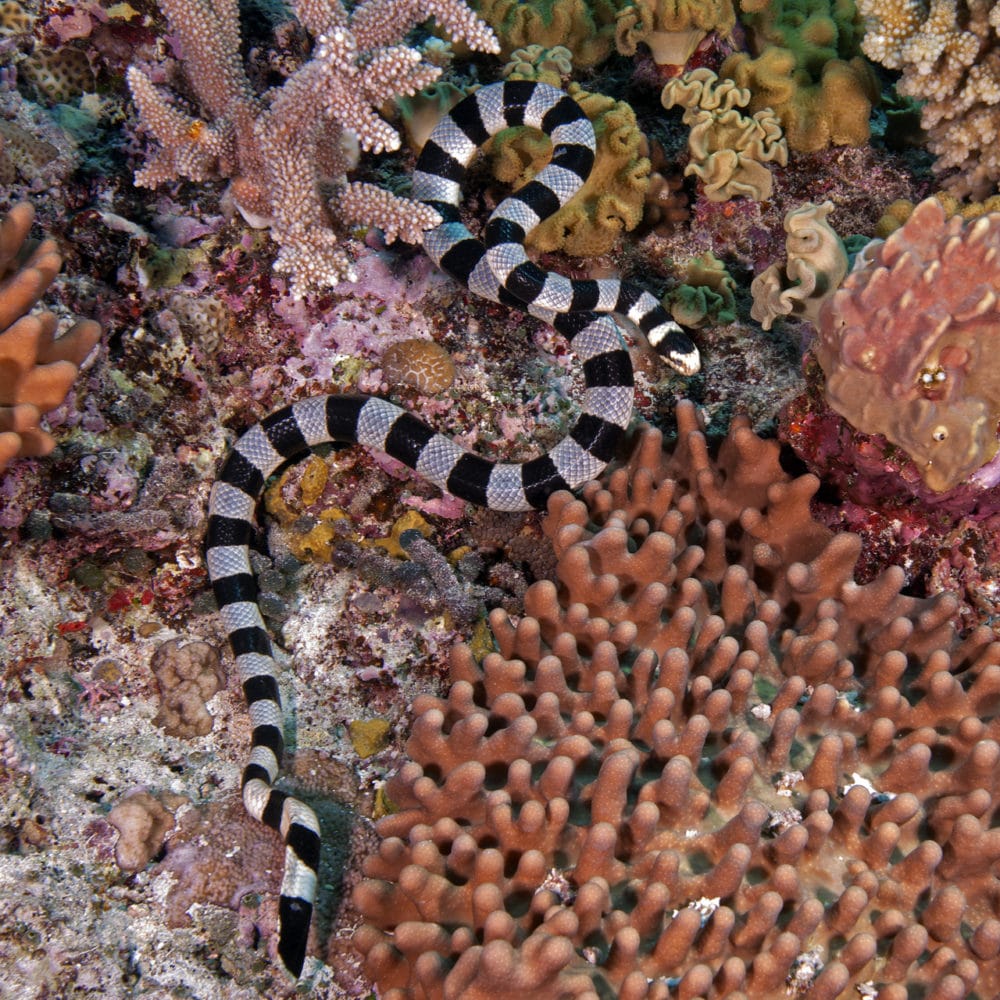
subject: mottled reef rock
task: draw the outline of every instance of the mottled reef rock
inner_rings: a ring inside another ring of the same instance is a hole
[[[852,579],[860,543],[854,534],[831,535],[808,511],[819,480],[782,472],[776,443],[762,440],[738,419],[713,462],[690,403],[679,408],[679,446],[665,458],[659,433],[646,431],[629,466],[584,490],[582,501],[562,493],[552,499],[545,529],[558,553],[557,581],[532,585],[521,620],[496,611],[490,618],[498,649],[478,664],[465,646],[454,654],[449,695],[417,699],[407,762],[386,787],[396,812],[380,820],[381,848],[368,862],[354,901],[366,919],[354,939],[384,1000],[418,997],[622,998],[877,997],[882,999],[993,997],[1000,991],[1000,812],[1000,643],[983,627],[960,639],[949,622],[956,602],[949,594],[918,601],[901,593],[902,571],[892,568],[862,587]]]

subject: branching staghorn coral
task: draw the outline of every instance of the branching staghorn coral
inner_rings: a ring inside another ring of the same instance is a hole
[[[1000,858],[995,829],[1000,801],[1000,646],[985,627],[960,640],[949,622],[956,604],[949,594],[923,601],[902,595],[903,572],[894,568],[862,587],[851,576],[861,546],[857,535],[833,535],[809,514],[816,478],[791,478],[780,469],[777,443],[759,440],[741,418],[712,461],[691,404],[681,404],[678,449],[664,457],[659,432],[646,431],[629,466],[574,497],[554,496],[544,525],[558,556],[557,581],[529,587],[520,621],[495,611],[490,619],[498,648],[479,664],[464,647],[454,654],[450,694],[418,699],[406,763],[385,789],[397,811],[377,823],[382,842],[353,898],[366,920],[354,938],[385,1000],[513,995],[529,1000],[617,996],[623,1000],[804,996],[824,1000],[860,995],[880,998],[993,996],[1000,987],[1000,906],[992,867]]]
[[[865,266],[851,273],[819,314],[819,334],[812,347],[826,375],[826,395],[828,404],[862,432],[882,435],[910,455],[928,486],[940,493],[955,487],[987,466],[997,454],[997,426],[1000,419],[1000,366],[995,346],[1000,324],[1000,213],[989,213],[968,222],[958,215],[948,219],[940,201],[930,197],[917,206],[905,223],[868,254]]]
[[[742,195],[759,202],[770,197],[774,180],[766,164],[773,162],[784,166],[787,162],[787,147],[779,122],[770,109],[759,110],[750,118],[739,111],[750,102],[750,90],[737,87],[731,80],[721,80],[708,68],[699,68],[669,81],[663,88],[660,102],[668,109],[680,105],[685,108],[683,122],[690,127],[688,145],[692,156],[684,174],[694,174],[702,180],[706,197],[711,201],[725,201]]]
[[[751,315],[768,331],[776,318],[789,315],[801,316],[815,325],[822,305],[837,289],[848,271],[848,256],[842,240],[826,220],[834,208],[833,202],[827,201],[819,204],[809,202],[787,212],[784,220],[787,260],[783,267],[775,262],[753,279],[751,290],[753,301]]]
[[[1000,5],[993,0],[878,0],[858,0],[858,10],[866,19],[867,30],[862,43],[863,52],[875,61],[903,73],[896,87],[899,93],[922,100],[921,125],[928,135],[928,146],[938,157],[933,169],[942,173],[958,167],[958,172],[944,181],[953,194],[981,199],[995,192],[1000,174]]]
[[[391,97],[413,94],[439,77],[440,68],[424,61],[419,50],[394,43],[416,24],[431,17],[475,50],[497,52],[497,38],[460,0],[367,0],[349,12],[336,0],[300,0],[294,6],[302,24],[315,40],[312,58],[267,95],[255,95],[241,63],[237,0],[162,0],[160,4],[182,43],[184,73],[199,99],[204,119],[186,114],[137,66],[129,68],[128,83],[142,120],[160,144],[136,176],[137,185],[151,187],[181,177],[199,181],[217,177],[230,179],[233,201],[252,225],[269,227],[280,249],[274,268],[289,274],[295,296],[352,277],[351,261],[339,244],[332,223],[373,225],[383,229],[387,238],[419,242],[422,231],[441,221],[435,211],[370,184],[347,182],[346,173],[356,162],[356,145],[375,152],[399,148],[399,135],[375,110]],[[337,188],[333,199],[325,204],[320,187],[326,182]]]
[[[39,425],[42,414],[57,407],[64,399],[84,360],[101,337],[99,324],[89,320],[80,321],[60,337],[56,337],[57,319],[51,311],[31,312],[61,268],[62,260],[54,241],[48,238],[33,248],[27,238],[35,212],[28,202],[16,204],[0,223],[0,471],[15,457],[47,455],[55,446],[55,439]]]

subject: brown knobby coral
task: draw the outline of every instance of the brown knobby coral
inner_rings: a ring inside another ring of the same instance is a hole
[[[16,204],[0,222],[0,471],[17,456],[38,456],[50,453],[56,442],[40,425],[42,415],[62,403],[82,363],[100,338],[99,324],[83,319],[57,338],[57,317],[50,311],[31,312],[61,268],[62,258],[53,240],[47,239],[33,247],[27,239],[35,211],[28,202]]]
[[[161,644],[154,653],[150,665],[157,681],[161,697],[161,707],[153,721],[169,735],[186,739],[207,735],[213,728],[213,719],[205,704],[225,685],[225,671],[215,648],[206,642],[190,642],[184,645],[174,638]]]
[[[1000,645],[985,627],[960,640],[948,622],[956,604],[950,595],[921,600],[902,595],[903,572],[893,568],[863,587],[851,577],[861,542],[854,534],[833,535],[810,516],[815,476],[790,477],[780,468],[777,443],[762,440],[739,418],[713,462],[691,404],[680,405],[678,448],[665,457],[658,432],[646,431],[629,466],[586,488],[581,501],[562,493],[552,498],[545,527],[558,555],[557,581],[532,585],[520,620],[495,611],[490,618],[498,649],[478,664],[465,647],[455,652],[448,697],[418,699],[406,762],[385,790],[398,811],[378,821],[382,842],[353,898],[366,920],[354,939],[383,998],[685,998],[932,998],[994,997],[1000,989],[1000,811]]]
[[[997,426],[1000,419],[1000,364],[995,348],[1000,327],[1000,212],[987,213],[969,222],[957,215],[949,219],[940,201],[930,197],[916,206],[908,220],[881,245],[868,250],[865,266],[852,272],[820,312],[819,334],[812,347],[826,375],[827,402],[860,431],[881,435],[910,454],[927,485],[941,493],[963,482],[997,455]]]
[[[450,355],[442,346],[433,341],[421,338],[408,338],[390,345],[382,355],[381,362],[385,381],[393,388],[408,386],[426,394],[436,394],[444,392],[452,385],[455,377],[455,365]]]

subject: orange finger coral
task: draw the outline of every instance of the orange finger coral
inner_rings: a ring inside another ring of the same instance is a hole
[[[385,787],[397,811],[377,823],[382,842],[353,898],[366,920],[354,939],[384,1000],[508,997],[642,1000],[807,997],[817,1000],[993,997],[1000,991],[1000,837],[1000,647],[987,627],[959,639],[949,621],[957,604],[949,594],[923,600],[902,595],[903,572],[894,567],[863,587],[852,578],[861,543],[856,534],[833,535],[809,513],[819,480],[782,472],[778,444],[760,439],[739,419],[713,462],[691,404],[681,404],[677,450],[665,457],[659,433],[647,430],[629,467],[585,488],[581,501],[564,492],[552,498],[545,527],[558,556],[557,580],[528,588],[523,618],[490,615],[497,648],[478,663],[465,647],[456,651],[449,695],[417,699],[407,761]]]
[[[15,205],[0,223],[0,470],[16,457],[46,455],[55,447],[55,441],[39,424],[41,415],[62,403],[77,374],[80,366],[100,338],[100,325],[90,320],[78,321],[64,336],[56,337],[57,317],[50,311],[30,313],[59,271],[62,259],[53,240],[47,239],[32,249],[26,240],[34,215],[33,207],[25,202]]]

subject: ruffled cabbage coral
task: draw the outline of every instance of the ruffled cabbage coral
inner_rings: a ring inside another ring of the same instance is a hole
[[[650,160],[639,152],[643,138],[632,109],[628,104],[605,95],[585,91],[577,84],[571,83],[566,90],[592,122],[597,140],[597,154],[590,175],[580,190],[559,210],[529,233],[525,242],[533,250],[545,252],[559,249],[581,257],[597,256],[608,251],[623,233],[636,227],[642,219],[645,197],[649,184]],[[548,137],[525,126],[501,131],[493,140],[493,171],[497,179],[518,187],[532,179],[548,162],[553,147]]]

